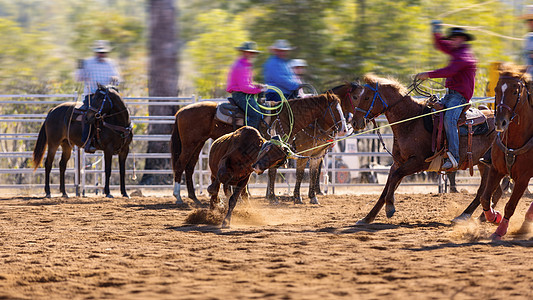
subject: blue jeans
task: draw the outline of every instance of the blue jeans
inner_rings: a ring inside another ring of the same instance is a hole
[[[253,94],[247,94],[240,92],[233,92],[232,97],[236,104],[245,112],[246,120],[245,125],[253,127],[259,130],[259,125],[262,118],[262,114],[258,112],[261,111],[256,100],[255,99]]]
[[[265,94],[266,101],[270,101],[281,102],[281,100],[280,95],[276,92],[269,92]],[[294,92],[290,94],[284,94],[285,98],[288,99],[294,99],[298,95],[296,90],[295,94]]]
[[[458,163],[460,158],[459,153],[459,134],[457,124],[459,118],[464,106],[461,106],[456,108],[452,109],[446,111],[444,117],[444,125],[447,137],[448,145],[449,150]],[[467,103],[467,100],[459,93],[453,90],[449,90],[449,91],[441,100],[445,107],[448,108]]]

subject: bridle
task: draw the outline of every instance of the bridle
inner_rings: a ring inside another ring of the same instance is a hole
[[[374,88],[368,84],[365,84],[364,87],[369,89],[374,92],[374,94],[370,107],[366,110],[362,109],[358,107],[355,108],[354,113],[357,111],[357,112],[361,112],[365,114],[364,118],[367,122],[373,120],[380,115],[386,112],[386,111],[389,107],[389,106],[385,101],[381,95],[378,90],[379,87],[379,83],[376,83],[376,87]],[[385,108],[384,110],[377,114],[371,115],[371,112],[376,102],[376,99],[379,99]]]
[[[509,111],[511,114],[510,123],[518,114],[516,111],[516,107],[517,107],[521,100],[523,90],[524,88],[527,94],[526,100],[527,99],[531,96],[529,92],[530,91],[526,88],[526,84],[522,78],[518,78],[510,76],[500,76],[500,79],[513,79],[517,82],[519,86],[517,98],[514,105],[512,109],[511,108],[511,107],[504,103],[505,96],[504,98],[505,91],[502,91],[502,96],[499,103],[496,104],[496,114],[502,113],[504,109],[505,110]]]

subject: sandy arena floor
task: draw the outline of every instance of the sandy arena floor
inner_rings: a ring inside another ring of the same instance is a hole
[[[532,198],[522,198],[504,241],[493,243],[487,240],[496,226],[471,221],[454,227],[449,221],[461,212],[474,194],[401,194],[396,197],[396,215],[388,220],[381,211],[374,224],[360,227],[353,225],[373,207],[378,195],[321,196],[319,207],[308,204],[296,206],[290,202],[271,205],[261,197],[254,197],[250,206],[239,203],[230,230],[211,225],[189,225],[184,222],[196,209],[193,205],[176,207],[172,197],[141,197],[108,199],[92,197],[48,200],[34,197],[0,197],[0,299],[337,299],[533,299],[533,236],[518,236],[511,234],[521,225],[524,214]]]

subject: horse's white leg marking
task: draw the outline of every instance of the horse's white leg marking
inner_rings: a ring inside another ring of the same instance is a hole
[[[176,182],[174,184],[173,196],[174,195],[176,199],[176,204],[183,204],[183,201],[180,194],[180,183]]]

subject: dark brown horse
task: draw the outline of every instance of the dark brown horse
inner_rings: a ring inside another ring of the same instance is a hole
[[[217,103],[210,101],[204,101],[188,105],[180,109],[176,114],[170,143],[172,163],[174,176],[174,188],[173,195],[177,198],[176,203],[182,203],[180,192],[180,186],[182,174],[185,170],[185,179],[189,198],[199,203],[196,196],[192,178],[199,155],[205,142],[210,138],[214,140],[225,134],[234,131],[233,125],[224,123],[215,119]],[[351,108],[355,91],[355,84],[347,83],[330,90],[338,96],[343,110]]]
[[[501,239],[507,232],[509,221],[514,213],[517,204],[527,187],[530,179],[533,175],[533,97],[531,93],[533,88],[533,81],[527,72],[527,68],[510,65],[505,65],[501,67],[499,80],[495,89],[495,103],[496,107],[495,124],[498,134],[492,150],[492,166],[489,173],[486,187],[481,197],[481,202],[487,221],[500,224],[490,238],[497,240]],[[506,205],[503,219],[499,212],[495,211],[491,206],[490,194],[498,187],[501,180],[505,175],[509,175],[515,182],[510,198]],[[533,222],[533,203],[527,211],[521,232],[528,232]]]
[[[358,130],[362,129],[366,126],[367,122],[381,114],[385,114],[389,124],[412,118],[411,120],[392,126],[394,138],[392,151],[393,161],[385,187],[380,197],[375,205],[365,218],[356,223],[360,224],[367,224],[373,222],[380,209],[386,204],[386,215],[390,218],[395,213],[394,200],[394,193],[403,178],[409,175],[429,169],[430,163],[424,160],[433,155],[432,146],[432,135],[424,127],[424,122],[422,118],[415,118],[423,114],[425,103],[407,95],[406,88],[394,80],[382,78],[368,74],[365,78],[366,85],[360,88],[360,92],[355,102],[356,110],[354,114],[353,127]],[[479,159],[490,147],[496,135],[494,128],[494,118],[491,111],[483,111],[487,117],[488,133],[473,136],[472,156],[474,164],[478,163]],[[460,159],[459,166],[464,165],[467,158],[467,137],[460,137]],[[483,175],[480,190],[484,185],[484,179]]]
[[[90,108],[87,113],[87,118],[97,129],[95,140],[95,147],[104,152],[105,170],[105,183],[104,192],[107,197],[112,197],[109,187],[109,181],[111,173],[112,156],[118,153],[120,174],[120,188],[122,196],[128,197],[125,186],[125,162],[129,152],[129,145],[133,136],[129,113],[121,97],[115,88],[100,86],[90,101]],[[60,162],[60,190],[63,197],[68,197],[65,188],[65,170],[74,145],[82,147],[85,141],[81,141],[82,131],[82,122],[75,120],[79,113],[73,111],[76,103],[68,102],[59,105],[50,110],[40,130],[33,154],[33,163],[34,169],[38,168],[43,158],[47,146],[48,152],[45,164],[45,189],[46,197],[51,197],[50,188],[50,175],[55,154],[58,148],[62,146],[62,154]]]

